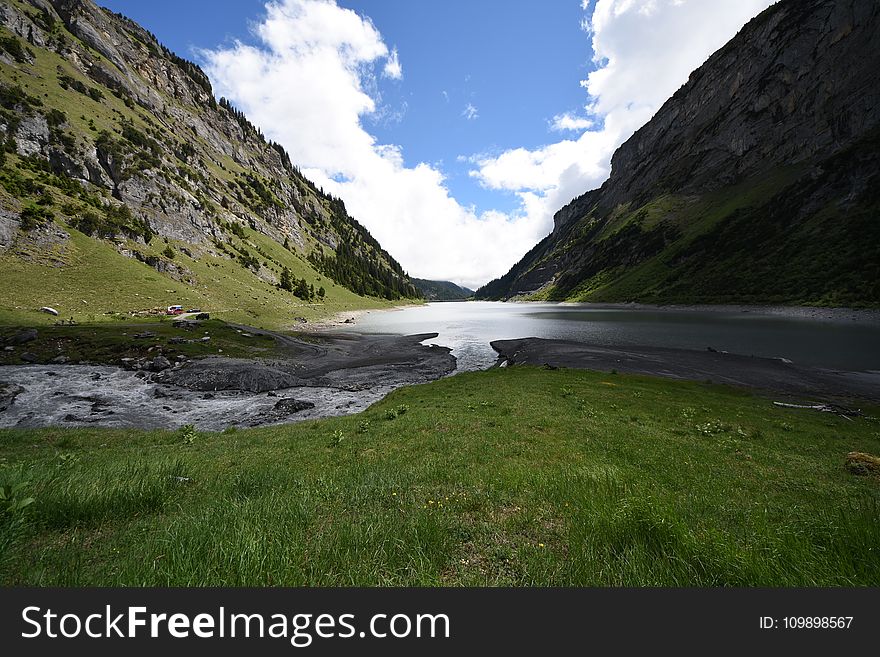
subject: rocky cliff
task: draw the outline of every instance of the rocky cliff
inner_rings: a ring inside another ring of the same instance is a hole
[[[283,147],[270,141],[225,99],[215,100],[209,79],[196,65],[172,53],[140,26],[87,0],[3,0],[0,9],[0,273],[17,288],[0,305],[13,314],[53,302],[79,311],[132,310],[174,299],[229,308],[233,316],[252,318],[272,311],[279,317],[315,313],[315,304],[352,305],[358,295],[392,299],[420,296],[398,263],[347,213],[341,200],[330,197],[302,176]]]
[[[582,195],[556,214],[553,231],[504,276],[476,292],[481,298],[509,298],[518,295],[549,299],[662,302],[767,302],[866,305],[880,305],[880,5],[872,0],[782,0],[749,22],[734,39],[710,57],[646,124],[618,149],[612,159],[612,174],[601,188]]]

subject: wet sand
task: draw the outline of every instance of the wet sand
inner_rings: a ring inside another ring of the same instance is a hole
[[[793,364],[783,360],[731,354],[708,350],[702,351],[656,347],[604,347],[574,341],[533,338],[491,341],[491,346],[499,355],[500,364],[511,366],[520,365],[532,365],[622,372],[697,381],[706,381],[765,390],[799,398],[852,399],[880,401],[880,372],[873,371],[859,372],[831,370]]]

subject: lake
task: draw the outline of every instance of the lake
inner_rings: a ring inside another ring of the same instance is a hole
[[[445,302],[388,311],[375,311],[360,317],[354,326],[343,329],[369,333],[391,333],[406,334],[437,332],[439,336],[426,342],[450,347],[457,358],[459,370],[483,369],[495,363],[496,355],[489,345],[492,340],[531,337],[575,340],[610,346],[643,345],[704,350],[708,347],[737,354],[787,359],[795,363],[844,370],[880,370],[880,321],[875,313],[827,309],[728,307],[687,308],[618,305],[558,303]]]

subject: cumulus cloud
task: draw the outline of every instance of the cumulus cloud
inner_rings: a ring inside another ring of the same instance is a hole
[[[552,121],[549,122],[549,126],[552,131],[562,132],[569,131],[582,131],[592,127],[594,124],[592,120],[584,117],[579,117],[569,113],[563,113],[553,117]]]
[[[706,57],[731,37],[742,24],[770,0],[683,1],[679,0],[598,0],[587,22],[598,68],[584,81],[585,102],[600,129],[589,129],[584,118],[561,114],[553,120],[560,130],[583,131],[577,139],[565,139],[537,149],[513,149],[494,156],[474,156],[471,176],[486,188],[516,192],[521,207],[511,214],[465,207],[451,196],[440,167],[424,163],[406,167],[400,146],[379,143],[364,126],[366,119],[376,120],[384,111],[376,102],[375,81],[378,74],[399,80],[403,73],[397,50],[390,50],[370,20],[329,0],[274,0],[266,4],[266,14],[254,25],[255,45],[239,42],[200,53],[217,92],[231,99],[272,139],[284,145],[309,178],[346,202],[347,208],[414,276],[449,279],[473,288],[503,273],[550,230],[552,213],[573,197],[599,185],[607,175],[610,152],[649,117]],[[476,120],[479,111],[470,104],[462,116]]]
[[[472,103],[468,103],[462,112],[462,116],[469,120],[474,120],[480,117],[479,116],[478,110]]]

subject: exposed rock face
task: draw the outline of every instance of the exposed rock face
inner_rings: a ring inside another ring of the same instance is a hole
[[[853,277],[852,270],[877,258],[880,236],[876,214],[878,206],[878,126],[880,122],[880,5],[870,0],[782,0],[748,23],[735,38],[708,59],[647,123],[619,148],[613,156],[611,176],[601,188],[584,194],[556,213],[553,231],[505,276],[478,291],[477,297],[502,298],[541,291],[545,297],[605,300],[679,301],[808,301],[828,303],[880,303],[876,271]]]
[[[132,21],[86,0],[11,0],[0,5],[2,36],[16,39],[23,54],[17,61],[3,62],[0,142],[20,159],[7,164],[12,168],[24,161],[43,187],[54,187],[71,202],[55,204],[55,217],[76,226],[86,226],[83,215],[109,213],[116,217],[98,229],[89,224],[87,234],[122,246],[126,240],[146,244],[154,236],[184,242],[197,257],[209,251],[222,257],[242,258],[256,276],[271,258],[276,271],[286,266],[301,269],[302,257],[317,252],[310,265],[319,274],[356,273],[347,280],[336,280],[359,293],[395,298],[419,295],[401,268],[345,210],[344,204],[319,190],[299,173],[284,148],[267,140],[247,118],[223,99],[218,103],[206,74],[197,66],[169,52],[155,37]],[[40,201],[38,188],[10,188],[15,202],[0,194],[0,250],[11,245],[4,209],[17,214],[22,207]],[[245,226],[287,247],[281,255],[244,253],[235,244]],[[323,261],[319,244],[349,245],[349,264],[337,270]],[[167,265],[162,269],[157,258],[155,268],[182,281],[188,277]],[[263,271],[262,279],[273,284],[278,278]],[[128,213],[120,220],[119,209]]]

